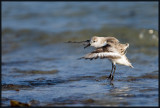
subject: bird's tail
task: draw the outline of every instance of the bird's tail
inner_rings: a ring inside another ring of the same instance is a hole
[[[134,68],[131,63],[130,66],[132,68]]]
[[[134,68],[131,63],[130,61],[126,56],[125,54],[124,56],[126,59],[127,66],[132,67],[130,68]]]

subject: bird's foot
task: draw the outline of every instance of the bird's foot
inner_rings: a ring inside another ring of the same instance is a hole
[[[113,75],[111,78],[111,82],[114,78],[114,77]]]
[[[113,80],[114,78],[114,76],[110,74],[108,78],[109,79]]]
[[[111,79],[112,75],[110,73],[109,77],[106,78]]]

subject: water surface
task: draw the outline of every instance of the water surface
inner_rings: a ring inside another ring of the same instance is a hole
[[[158,2],[2,2],[2,84],[2,106],[10,106],[10,100],[15,100],[26,103],[30,103],[33,106],[158,106],[158,39]],[[121,43],[131,43],[127,51],[127,57],[132,63],[134,67],[133,69],[129,67],[117,65],[117,68],[114,81],[110,82],[106,77],[110,74],[111,68],[111,64],[107,59],[87,60],[76,60],[80,57],[93,50],[92,47],[84,49],[82,44],[74,44],[64,43],[67,41],[80,41],[90,39],[93,35],[104,36],[113,36],[119,39]]]

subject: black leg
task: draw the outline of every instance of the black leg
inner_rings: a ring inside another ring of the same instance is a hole
[[[114,78],[115,71],[116,69],[116,65],[114,65],[114,70],[113,75],[111,79],[112,81]]]
[[[110,74],[108,78],[110,78],[108,79],[112,78],[113,66],[114,66],[112,62],[112,69]]]

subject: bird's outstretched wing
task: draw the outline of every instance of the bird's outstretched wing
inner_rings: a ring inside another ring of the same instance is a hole
[[[87,54],[83,57],[79,58],[80,59],[91,59],[89,60],[100,58],[101,58],[116,59],[121,57],[121,54],[119,53],[118,52],[115,48],[115,47],[108,44],[106,46],[99,48],[98,48],[92,52]]]
[[[99,58],[103,59],[102,58],[114,59],[121,58],[121,55],[117,53],[111,52],[103,52],[95,53],[94,52],[86,54],[84,57],[78,58],[81,59],[90,59],[90,60]]]
[[[68,41],[64,43],[83,43],[84,45],[89,43],[90,41],[91,40],[88,40],[84,41],[78,41],[80,42],[74,41]]]

